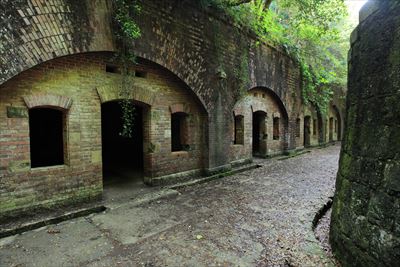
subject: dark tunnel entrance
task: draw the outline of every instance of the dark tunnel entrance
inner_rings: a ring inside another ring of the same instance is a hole
[[[143,184],[143,172],[144,168],[143,151],[143,108],[137,105],[134,105],[134,114],[130,125],[132,132],[132,137],[124,137],[120,135],[124,126],[123,124],[121,103],[118,101],[103,103],[101,109],[102,119],[102,147],[103,169],[103,181],[106,186],[110,184],[132,182],[140,184]]]

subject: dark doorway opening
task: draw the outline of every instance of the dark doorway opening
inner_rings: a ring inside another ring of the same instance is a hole
[[[335,131],[338,142],[339,141],[341,140],[342,136],[341,137],[342,129],[341,118],[340,113],[337,107],[335,106],[333,106],[334,112],[336,116],[335,121]]]
[[[326,138],[326,123],[324,127],[322,116],[320,111],[318,109],[317,111],[317,123],[319,139],[319,143],[322,144],[325,142]],[[325,132],[324,130],[325,127]]]
[[[176,151],[183,151],[187,149],[188,143],[187,145],[188,129],[187,114],[182,112],[179,112],[171,114],[171,151],[175,152]]]
[[[31,168],[44,167],[59,165],[64,165],[64,134],[63,130],[64,120],[64,115],[62,111],[49,108],[37,108],[29,110],[30,145],[31,159]]]
[[[329,141],[333,141],[333,133],[334,123],[334,119],[331,117],[329,120]]]
[[[261,111],[253,112],[253,155],[259,156],[262,154],[266,153],[266,143],[267,137],[265,123],[266,125],[266,113]]]
[[[304,146],[306,147],[310,147],[311,139],[311,118],[310,116],[306,116],[305,118],[304,116]]]
[[[236,115],[238,116],[234,116],[234,144],[237,145],[243,145],[244,143],[244,116],[240,115]]]
[[[104,183],[106,186],[110,184],[132,182],[140,184],[143,184],[143,172],[144,168],[143,147],[143,107],[134,104],[134,115],[130,125],[132,132],[132,137],[123,137],[121,134],[124,125],[122,117],[123,113],[120,101],[115,101],[102,104],[101,110],[102,118],[102,147],[103,169],[103,175]]]

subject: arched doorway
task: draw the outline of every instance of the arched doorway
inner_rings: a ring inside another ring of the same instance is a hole
[[[285,106],[277,94],[273,91],[265,87],[255,87],[248,91],[247,104],[251,102],[251,108],[248,115],[252,120],[252,129],[250,133],[252,138],[252,144],[251,151],[253,156],[263,157],[263,158],[281,154],[288,149],[290,140],[288,133],[289,133],[288,128],[288,115]]]
[[[324,121],[322,117],[322,115],[319,109],[317,107],[317,122],[318,134],[318,138],[319,144],[321,144],[325,143],[326,137],[325,138],[326,132],[326,123],[324,126]],[[325,126],[325,131],[324,129]]]
[[[124,182],[143,184],[144,163],[143,148],[143,117],[144,107],[137,104],[133,104],[133,115],[129,123],[124,123],[122,107],[120,101],[105,102],[101,106],[102,138],[103,179],[103,182],[106,186],[115,183],[126,183]],[[122,136],[122,131],[123,127],[129,127],[132,134],[131,137]]]
[[[335,126],[335,131],[337,135],[337,140],[340,141],[341,139],[342,127],[342,123],[341,116],[339,110],[336,105],[333,105],[333,107],[334,113],[336,117]]]
[[[304,119],[304,147],[310,147],[311,143],[311,117],[309,116],[305,116]]]
[[[253,113],[253,155],[257,156],[264,155],[267,153],[267,143],[266,122],[266,113],[262,111],[258,111]]]
[[[333,140],[334,131],[333,133],[334,126],[334,118],[332,117],[330,118],[329,119],[329,141],[332,142]]]

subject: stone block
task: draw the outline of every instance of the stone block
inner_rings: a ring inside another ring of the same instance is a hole
[[[371,15],[378,11],[380,7],[379,2],[379,0],[371,0],[367,2],[360,11],[359,15],[359,19],[360,23],[364,21]]]
[[[28,118],[28,112],[27,108],[23,107],[19,107],[9,106],[7,108],[7,117],[10,118]]]
[[[394,198],[393,198],[382,192],[377,192],[370,199],[368,208],[367,215],[369,221],[386,229],[390,229],[394,221]]]
[[[396,161],[388,161],[385,166],[384,173],[384,185],[388,191],[400,192],[400,162]]]
[[[30,161],[11,161],[9,165],[9,171],[13,173],[24,172],[29,171],[30,169]]]
[[[353,45],[358,39],[358,27],[356,27],[352,32],[350,38],[350,44]],[[349,52],[349,58],[348,58],[350,61],[351,57],[351,50],[353,49],[350,49]]]
[[[94,163],[101,163],[102,159],[102,152],[100,151],[92,151],[91,154],[91,162]]]

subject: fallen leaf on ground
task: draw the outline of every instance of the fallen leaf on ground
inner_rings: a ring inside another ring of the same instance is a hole
[[[51,229],[47,230],[47,233],[50,234],[56,234],[60,233],[60,230],[54,229]]]

